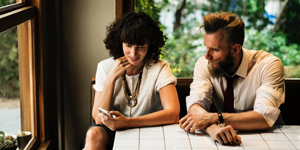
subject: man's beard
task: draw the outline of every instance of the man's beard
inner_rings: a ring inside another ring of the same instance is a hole
[[[213,78],[214,77],[221,77],[225,74],[229,72],[233,67],[234,63],[233,61],[233,57],[228,53],[224,61],[220,61],[218,62],[216,61],[217,66],[215,67],[211,66],[213,65],[211,64],[209,62],[207,66],[209,71]]]

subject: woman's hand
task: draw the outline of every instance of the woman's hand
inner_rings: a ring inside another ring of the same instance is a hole
[[[237,134],[231,125],[228,125],[224,127],[222,127],[218,125],[215,124],[210,126],[206,129],[206,132],[210,135],[213,140],[219,142],[221,144],[231,144],[238,145],[242,143],[240,136],[237,135]]]
[[[118,79],[122,74],[124,74],[125,71],[131,66],[129,62],[128,61],[125,56],[118,58],[115,62],[112,69],[109,74],[108,77],[113,77],[114,80]]]
[[[109,111],[110,115],[115,116],[116,117],[110,117],[102,113],[100,113],[98,114],[103,124],[113,131],[126,127],[127,124],[129,119],[122,114],[118,111]]]

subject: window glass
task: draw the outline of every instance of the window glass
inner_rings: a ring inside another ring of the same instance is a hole
[[[20,110],[20,101],[19,78],[19,70],[18,47],[18,42],[17,27],[14,27],[5,31],[0,34],[0,123],[0,130],[10,134],[16,135],[21,129]]]
[[[300,78],[300,39],[300,32],[295,32],[300,30],[300,8],[300,0],[294,0],[285,1],[277,0],[249,0],[245,1],[237,0],[135,0],[135,11],[140,12],[144,12],[159,22],[163,31],[168,37],[162,57],[170,63],[173,73],[177,77],[192,77],[195,63],[199,57],[204,56],[206,49],[203,43],[203,32],[198,31],[201,24],[202,26],[202,17],[206,14],[216,12],[232,12],[238,14],[238,16],[242,18],[246,25],[245,33],[246,33],[245,41],[243,47],[247,49],[260,50],[262,49],[267,51],[280,58],[284,64],[286,77],[289,78]]]
[[[12,4],[16,3],[16,0],[0,0],[0,7],[6,6]]]

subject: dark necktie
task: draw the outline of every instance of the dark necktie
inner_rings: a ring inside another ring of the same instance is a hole
[[[235,112],[234,107],[234,98],[233,85],[234,79],[238,76],[235,76],[232,78],[225,75],[225,77],[227,81],[227,87],[224,93],[224,112],[230,112],[228,113]]]

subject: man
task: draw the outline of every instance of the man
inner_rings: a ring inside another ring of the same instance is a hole
[[[199,129],[209,134],[213,140],[223,144],[229,144],[231,143],[238,144],[242,143],[240,137],[236,134],[235,130],[242,130],[246,131],[257,130],[266,130],[273,126],[280,113],[279,106],[283,103],[285,98],[284,71],[282,63],[280,59],[271,54],[261,50],[258,51],[242,49],[244,38],[244,22],[233,13],[222,13],[220,14],[209,14],[204,17],[204,24],[199,28],[204,28],[205,32],[204,39],[204,44],[207,49],[205,56],[198,59],[194,69],[194,76],[192,84],[190,86],[190,94],[186,99],[188,114],[179,121],[180,127],[187,132],[192,133]],[[213,101],[219,112],[220,113],[212,113],[208,112]],[[234,83],[229,83],[230,79]]]

